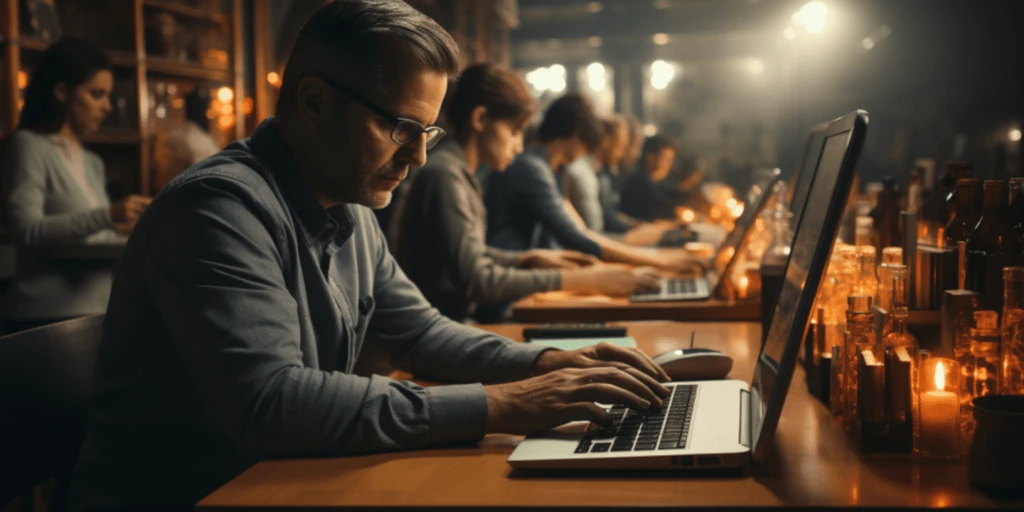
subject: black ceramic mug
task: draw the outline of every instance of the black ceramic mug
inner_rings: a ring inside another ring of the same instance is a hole
[[[968,458],[968,480],[972,485],[986,490],[1018,492],[1024,491],[1024,395],[991,395],[973,399],[976,426]]]

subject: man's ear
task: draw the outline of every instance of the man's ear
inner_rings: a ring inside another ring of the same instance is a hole
[[[330,93],[325,83],[320,79],[314,76],[305,76],[300,81],[296,90],[296,103],[297,113],[302,122],[311,128],[318,126],[325,117],[333,111],[334,105],[334,95]]]
[[[482,104],[473,109],[470,115],[470,126],[475,132],[483,132],[489,117],[487,110]]]

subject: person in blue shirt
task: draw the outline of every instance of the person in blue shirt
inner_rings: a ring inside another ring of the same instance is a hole
[[[685,176],[677,176],[671,180],[670,176],[678,151],[676,143],[672,138],[664,135],[654,135],[645,140],[639,164],[640,168],[627,179],[621,195],[621,207],[623,212],[630,216],[643,221],[668,220],[675,220],[675,208],[686,200],[688,190],[692,189],[703,176],[698,172],[690,172]]]
[[[668,270],[692,269],[697,262],[684,254],[658,255],[616,242],[587,229],[564,198],[558,186],[557,176],[563,167],[599,147],[602,134],[600,121],[594,113],[590,102],[580,94],[570,93],[553,102],[546,112],[538,130],[538,144],[524,152],[503,173],[492,175],[484,199],[488,212],[488,245],[507,250],[526,250],[539,247],[571,249],[592,255],[606,261],[648,266]]]

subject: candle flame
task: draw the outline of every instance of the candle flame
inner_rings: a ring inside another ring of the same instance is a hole
[[[936,364],[934,381],[937,391],[944,391],[945,385],[945,380],[946,371],[941,361]]]

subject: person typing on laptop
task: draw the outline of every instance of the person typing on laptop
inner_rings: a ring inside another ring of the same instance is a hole
[[[580,94],[570,93],[554,101],[545,114],[539,129],[539,144],[526,150],[503,172],[491,176],[485,196],[488,215],[487,245],[507,250],[526,250],[531,248],[556,246],[589,254],[606,261],[654,267],[665,271],[684,271],[697,269],[702,263],[684,253],[654,254],[611,240],[583,227],[574,220],[558,186],[556,174],[560,174],[563,167],[599,146],[602,132],[600,122],[587,99]]]
[[[535,110],[535,102],[523,77],[511,69],[493,64],[478,64],[463,70],[447,100],[445,116],[454,133],[429,154],[426,165],[417,171],[392,224],[393,253],[409,277],[442,314],[456,320],[463,320],[477,311],[477,306],[516,300],[533,293],[558,290],[626,296],[636,291],[659,287],[659,275],[652,269],[629,269],[613,266],[593,265],[595,258],[580,253],[535,249],[527,251],[503,251],[486,245],[486,212],[476,172],[484,164],[501,173],[522,149],[523,129]]]
[[[459,67],[456,43],[437,24],[400,0],[340,0],[324,5],[302,29],[287,64],[276,117],[264,121],[250,138],[237,142],[169,182],[138,222],[117,268],[95,372],[89,423],[71,482],[70,510],[191,509],[197,501],[263,457],[352,454],[476,440],[488,432],[531,433],[570,420],[610,420],[593,402],[624,404],[638,409],[660,404],[669,391],[658,382],[668,378],[649,358],[634,350],[604,344],[577,351],[560,351],[516,343],[445,318],[431,307],[394,261],[370,209],[387,205],[392,191],[443,134],[435,123],[448,83]],[[351,372],[364,345],[389,353],[395,365],[427,379],[464,383],[426,388],[380,376],[360,377]]]

